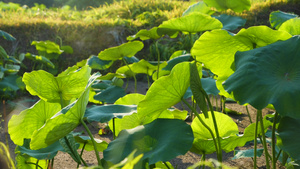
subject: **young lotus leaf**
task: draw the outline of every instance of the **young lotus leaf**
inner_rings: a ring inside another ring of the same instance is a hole
[[[157,27],[154,27],[149,30],[143,29],[142,29],[136,34],[132,36],[127,37],[127,40],[131,41],[136,39],[139,38],[144,41],[144,40],[153,39],[158,39],[162,37],[158,35],[157,32]]]
[[[131,57],[133,56],[144,47],[144,44],[142,42],[138,41],[134,41],[132,42],[128,42],[116,47],[113,47],[106,49],[98,54],[98,57],[102,60],[111,60],[113,61],[122,59],[124,57]]]
[[[136,113],[136,107],[138,106],[132,105],[105,105],[101,106],[94,106],[86,111],[85,116],[86,117],[88,121],[95,121],[103,123],[106,122],[110,121],[113,118],[122,118],[125,116],[127,116],[133,114],[135,111]]]
[[[9,41],[15,41],[16,39],[10,34],[4,31],[0,30],[0,36]]]
[[[125,96],[126,94],[125,90],[122,88],[118,86],[111,86],[107,88],[108,89],[103,90],[95,95],[94,98],[96,100],[107,103],[113,103],[121,97]]]
[[[45,148],[37,150],[30,150],[29,146],[30,140],[26,140],[28,141],[25,141],[23,146],[17,146],[15,150],[15,153],[18,154],[25,155],[25,154],[40,160],[45,159],[53,159],[59,151],[64,151],[63,147],[62,147],[58,141],[52,144]]]
[[[157,31],[159,35],[163,35],[165,34],[178,32],[180,31],[186,33],[195,33],[209,30],[220,29],[222,28],[222,23],[218,20],[206,14],[198,13],[192,13],[188,15],[179,18],[171,19],[172,20],[165,21],[160,25],[159,26]]]
[[[68,106],[66,107],[46,121],[45,125],[38,130],[35,131],[32,136],[30,146],[33,150],[42,148],[46,147],[60,139],[68,134],[77,127],[84,115],[87,103],[88,103],[89,93],[91,85],[96,79],[99,75],[99,73],[96,74],[94,74],[89,80],[89,82],[86,87],[86,88],[80,97],[74,102]]]
[[[280,29],[279,28],[282,24],[283,23],[288,20],[293,18],[298,17],[298,15],[284,12],[280,11],[274,11],[270,13],[270,15],[269,20],[272,27],[276,29]]]
[[[246,22],[246,19],[240,18],[242,17],[228,15],[224,14],[217,16],[214,17],[217,19],[223,24],[223,28],[222,29],[230,31],[233,31],[240,27],[244,26]]]
[[[18,115],[13,115],[11,119],[8,124],[8,131],[12,140],[16,145],[20,145],[21,147],[24,143],[23,142],[24,139],[29,139],[31,138],[34,131],[40,129],[46,122],[48,120],[55,114],[61,110],[61,107],[59,103],[51,103],[40,100],[34,105],[30,108],[23,111]]]
[[[189,66],[189,62],[183,62],[176,65],[171,71],[170,75],[162,77],[158,79],[152,84],[147,93],[144,100],[141,101],[138,105],[138,113],[141,117],[144,116],[158,117],[161,112],[174,105],[180,102],[186,91],[189,86],[190,78]]]
[[[114,104],[123,105],[138,105],[139,102],[144,99],[145,95],[137,93],[130,93],[132,94],[128,94],[123,97],[119,98]]]
[[[235,65],[236,71],[226,81],[224,85],[225,89],[230,93],[232,92],[237,101],[241,104],[249,103],[258,110],[265,108],[269,104],[273,104],[278,113],[283,116],[288,116],[296,118],[300,118],[300,105],[298,104],[300,88],[298,84],[300,83],[300,41],[300,36],[295,36],[285,41],[280,41],[267,46],[244,52],[237,52],[235,59]]]
[[[26,53],[26,58],[30,58],[29,59],[37,62],[42,63],[49,67],[54,68],[55,68],[55,65],[47,58],[43,56],[34,55],[30,53]]]
[[[300,160],[300,156],[299,151],[300,147],[299,143],[300,139],[300,129],[299,131],[300,120],[288,117],[284,117],[282,118],[281,119],[278,128],[278,141],[277,143],[278,145],[281,149],[289,154],[291,158],[292,158],[295,160]]]
[[[44,56],[48,58],[49,59],[58,59],[58,56],[63,53],[63,50],[60,49],[59,45],[51,41],[47,40],[48,41],[34,41],[30,44],[36,46],[36,50],[39,51],[39,54]]]
[[[245,10],[249,10],[251,6],[251,4],[250,0],[238,0],[240,1],[232,0],[204,0],[205,3],[210,7],[214,7],[218,10],[223,11],[229,9],[231,9],[236,12],[243,12]]]
[[[109,68],[113,63],[113,61],[102,60],[100,59],[96,56],[92,56],[87,60],[87,64],[93,69],[101,70],[105,70]]]
[[[114,163],[118,163],[128,156],[132,151],[136,149],[138,154],[145,154],[142,158],[143,163],[144,162],[148,161],[150,165],[160,161],[167,161],[179,155],[183,155],[191,148],[194,137],[190,126],[181,120],[171,119],[157,119],[151,123],[131,129],[121,131],[118,137],[108,145],[108,148],[104,152],[104,160],[110,161]]]
[[[190,14],[194,12],[198,12],[206,14],[211,15],[215,13],[215,11],[211,10],[211,8],[206,5],[203,1],[200,1],[190,6],[187,10],[183,12],[182,16],[184,16]]]
[[[76,136],[74,137],[77,143],[80,143],[79,149],[82,149],[85,144],[84,150],[89,151],[93,151],[94,149],[94,147],[90,137],[88,136]],[[106,144],[106,142],[99,139],[94,138],[95,142],[96,142],[97,150],[101,152],[105,150],[107,148],[108,144],[107,142]]]
[[[300,17],[296,17],[298,18],[294,18],[287,21],[282,24],[278,30],[285,31],[292,35],[300,35]]]
[[[79,97],[86,85],[88,81],[90,74],[91,70],[88,66],[84,66],[78,71],[67,72],[67,73],[63,72],[63,75],[59,75],[58,77],[55,77],[51,74],[47,72],[42,70],[36,71],[29,73],[24,73],[22,81],[26,84],[26,88],[30,93],[32,95],[37,95],[42,99],[48,102],[60,102],[61,98],[66,101],[70,100],[70,99]]]
[[[154,65],[143,59],[141,60],[137,63],[133,63],[131,67],[131,69],[134,73],[139,74],[137,73],[149,74],[147,75],[151,76],[155,70],[157,70],[158,65]],[[166,66],[166,62],[164,62],[159,65],[160,69],[165,67]]]

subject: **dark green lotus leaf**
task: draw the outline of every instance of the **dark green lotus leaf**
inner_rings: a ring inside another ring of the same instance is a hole
[[[76,136],[74,137],[77,143],[80,143],[80,145],[79,149],[82,149],[83,147],[83,145],[85,145],[84,150],[89,151],[93,151],[94,149],[94,148],[91,138],[88,136]],[[94,138],[95,142],[96,142],[97,150],[101,152],[105,150],[107,148],[108,144],[107,142],[106,144],[106,142],[99,139]]]
[[[241,18],[241,17],[229,15],[223,14],[222,15],[216,16],[214,17],[217,19],[223,24],[223,28],[222,29],[230,31],[233,31],[240,27],[244,26],[246,22],[246,19]]]
[[[98,54],[98,57],[102,60],[113,60],[113,61],[122,59],[124,57],[131,57],[133,56],[144,47],[144,44],[142,42],[138,41],[134,41],[132,42],[128,42],[116,47],[113,47],[106,49]]]
[[[137,93],[130,93],[132,94],[128,94],[123,97],[119,98],[114,104],[123,105],[138,105],[139,102],[144,99],[145,95]]]
[[[216,80],[212,78],[201,78],[201,80],[202,86],[205,91],[208,95],[212,95],[211,94],[216,96],[217,95],[218,95],[220,91],[217,89],[216,84]]]
[[[110,121],[113,118],[122,118],[125,116],[131,115],[132,113],[136,112],[136,105],[118,105],[114,104],[116,105],[108,105],[98,106],[94,106],[86,110],[85,117],[86,117],[88,121],[95,121],[103,123],[106,122]]]
[[[113,61],[102,60],[100,59],[96,56],[92,56],[87,60],[87,64],[93,69],[101,70],[105,70],[109,68],[113,63]]]
[[[96,100],[107,103],[110,104],[108,103],[113,103],[120,98],[126,95],[126,93],[124,89],[118,86],[111,86],[107,88],[108,89],[103,90],[95,95],[94,98]]]
[[[296,17],[298,18],[294,18],[287,21],[282,24],[279,29],[281,31],[285,31],[292,35],[300,35],[300,17]]]
[[[4,91],[2,92],[9,91],[14,91],[14,92],[20,89],[17,83],[17,79],[20,77],[16,75],[7,75],[9,76],[5,76],[1,81],[0,79],[0,91]]]
[[[73,159],[76,162],[80,164],[81,162],[80,156],[79,155],[77,151],[78,147],[79,149],[80,144],[78,143],[76,143],[74,136],[71,134],[67,134],[67,135],[60,139],[59,140],[60,145],[63,147],[64,151],[68,153]]]
[[[26,53],[26,58],[30,58],[28,59],[35,61],[39,63],[42,63],[49,67],[54,68],[55,68],[55,65],[47,58],[43,56],[34,55],[30,53]]]
[[[206,5],[203,1],[200,1],[192,5],[185,11],[184,12],[182,16],[184,16],[190,14],[194,12],[198,12],[206,14],[211,15],[214,13],[216,12],[212,10],[211,9],[211,8]]]
[[[188,33],[195,33],[209,30],[220,29],[222,28],[222,23],[218,20],[206,14],[202,14],[197,12],[198,13],[192,13],[188,15],[178,18],[173,19],[166,21],[165,21],[160,25],[159,26],[157,31],[159,35],[170,34],[181,31],[181,32]]]
[[[204,0],[204,1],[209,7],[213,7],[217,9],[218,10],[223,11],[229,9],[231,9],[236,12],[243,12],[245,10],[249,10],[251,6],[251,4],[250,0],[238,0],[240,1],[232,0],[225,0],[227,1],[221,0]]]
[[[250,157],[254,157],[254,149],[249,149],[247,150],[236,150],[234,154],[236,155],[231,159],[233,160],[237,159]],[[257,157],[261,157],[261,156],[263,153],[264,149],[257,149],[257,153],[256,155]]]
[[[131,129],[121,131],[117,138],[109,144],[107,149],[104,152],[104,160],[110,161],[114,163],[118,163],[128,156],[132,151],[136,149],[138,154],[144,154],[141,161],[148,161],[150,165],[160,161],[167,161],[174,158],[179,155],[183,155],[191,148],[194,137],[190,126],[181,120],[171,119],[157,119],[151,123]]]
[[[62,96],[62,99],[67,101],[73,98],[76,98],[80,96],[82,92],[85,88],[89,78],[91,70],[88,66],[83,66],[78,72],[75,68],[71,68],[56,77],[49,73],[45,71],[41,70],[37,71],[33,71],[30,73],[24,73],[22,81],[26,84],[26,88],[30,93],[32,95],[37,95],[42,99],[49,102],[60,102]]]
[[[23,155],[25,154],[40,160],[45,159],[53,159],[59,151],[64,151],[63,147],[62,147],[58,141],[48,146],[48,147],[37,150],[32,150],[29,148],[30,140],[26,140],[25,142],[24,140],[24,145],[22,146],[17,146],[14,153]]]
[[[58,140],[65,136],[75,129],[80,122],[84,115],[88,101],[90,88],[92,83],[93,83],[99,75],[101,74],[97,73],[90,77],[90,78],[85,90],[83,92],[81,96],[75,101],[71,104],[67,106],[59,112],[46,121],[45,125],[38,130],[35,130],[31,138],[30,148],[34,150],[44,148],[52,144]]]
[[[175,65],[182,62],[189,61],[191,57],[191,56],[190,54],[186,54],[186,55],[179,56],[169,60],[168,62],[167,60],[167,66],[166,66],[161,70],[166,70],[171,71]]]
[[[0,36],[7,40],[11,41],[15,41],[16,39],[10,34],[4,31],[0,30]]]
[[[162,37],[158,35],[157,32],[157,27],[154,27],[149,30],[143,29],[142,29],[136,34],[132,36],[127,37],[127,40],[131,41],[136,39],[139,38],[144,41],[144,40],[153,39],[158,39]]]
[[[190,79],[189,66],[189,62],[183,62],[176,65],[171,71],[170,75],[162,77],[158,79],[152,84],[147,93],[144,100],[141,101],[138,105],[138,114],[144,117],[145,116],[158,117],[161,112],[180,102],[186,91],[189,86]]]
[[[279,147],[290,155],[290,157],[296,160],[300,160],[300,156],[299,152],[300,146],[299,144],[300,140],[300,131],[299,127],[300,123],[300,119],[296,119],[288,117],[284,117],[282,118],[281,119],[278,128],[278,141],[277,143]]]
[[[298,15],[284,12],[280,11],[274,11],[270,13],[270,15],[269,20],[272,27],[276,29],[280,29],[279,28],[282,24],[283,23],[288,20],[293,18],[298,17]]]
[[[299,99],[300,86],[298,85],[300,82],[300,60],[300,36],[296,36],[284,41],[280,41],[267,46],[244,52],[237,52],[235,59],[235,65],[236,71],[226,81],[224,85],[225,89],[230,93],[232,92],[237,101],[241,104],[249,103],[258,110],[265,108],[269,104],[273,104],[276,110],[280,115],[298,118],[300,117],[300,105],[297,103]]]
[[[51,103],[40,100],[34,105],[30,108],[23,111],[18,115],[13,115],[11,119],[8,124],[8,131],[13,142],[17,145],[23,145],[23,141],[25,138],[30,139],[34,131],[37,130],[43,126],[48,119],[49,119],[55,114],[60,111],[60,104],[58,103]]]

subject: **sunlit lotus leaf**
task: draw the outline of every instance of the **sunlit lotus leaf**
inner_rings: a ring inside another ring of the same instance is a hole
[[[284,12],[280,11],[274,11],[270,13],[270,15],[269,20],[272,27],[276,29],[280,29],[279,28],[282,24],[283,23],[288,20],[293,18],[298,17],[298,15]]]
[[[132,114],[136,112],[136,105],[118,105],[114,104],[116,105],[110,105],[94,106],[86,110],[85,117],[86,117],[88,121],[95,121],[103,123],[106,122],[110,121],[113,118],[122,118],[125,116],[131,115]]]
[[[143,154],[137,155],[135,158],[136,150],[135,150],[129,154],[124,160],[117,164],[112,166],[112,167],[109,168],[112,169],[118,169],[122,167],[122,169],[131,169],[138,168],[142,168],[145,166],[141,163],[139,163],[141,158],[143,157]]]
[[[97,79],[102,80],[111,80],[115,77],[120,78],[125,78],[125,75],[114,73],[107,73],[107,74],[102,76]]]
[[[35,158],[31,157],[27,155],[17,155],[16,158],[16,168],[21,169],[36,169],[36,166],[31,164],[36,164],[38,160],[39,167],[40,165],[43,168],[47,168],[48,166],[47,160],[39,160]]]
[[[95,74],[89,79],[89,83],[87,84],[86,88],[80,97],[75,101],[47,120],[44,126],[34,132],[31,138],[30,148],[34,150],[36,149],[40,149],[48,146],[65,136],[75,129],[80,122],[84,115],[88,101],[89,93],[91,85],[96,79],[96,78],[101,75],[98,73],[96,74]]]
[[[296,160],[300,160],[300,155],[298,150],[300,149],[299,140],[300,142],[300,129],[299,131],[300,120],[288,117],[284,117],[282,118],[281,119],[278,128],[278,141],[277,143],[279,147],[290,155],[290,157]]]
[[[182,62],[189,61],[191,57],[191,56],[190,54],[186,54],[186,55],[179,56],[169,60],[168,62],[167,60],[167,65],[161,70],[166,70],[171,71],[175,65]]]
[[[42,63],[49,67],[54,68],[55,68],[55,65],[47,58],[43,56],[34,55],[30,53],[26,53],[26,58],[30,58],[29,59],[39,63]]]
[[[126,93],[124,89],[118,86],[111,86],[107,88],[98,93],[94,96],[94,99],[99,101],[107,103],[111,103],[111,104],[113,103],[120,98],[126,95]]]
[[[61,107],[59,103],[51,103],[40,100],[34,105],[30,108],[23,111],[18,115],[13,115],[11,119],[8,124],[8,131],[13,142],[17,145],[23,146],[23,140],[25,139],[29,139],[31,138],[34,131],[37,130],[43,126],[46,122],[48,120],[55,114],[61,110]]]
[[[119,98],[114,104],[123,105],[137,105],[140,101],[144,99],[145,95],[137,93],[130,93],[132,94],[128,94],[123,97]]]
[[[186,54],[186,50],[177,50],[179,51],[175,51],[170,57],[169,60],[173,59],[182,55],[185,55]]]
[[[126,76],[126,78],[135,76],[135,72],[134,74],[133,69],[131,69],[132,65],[132,64],[128,65],[129,66],[126,65],[121,67],[116,70],[116,71],[117,74],[121,74]]]
[[[244,52],[237,52],[235,59],[235,73],[230,76],[224,85],[225,89],[230,93],[232,92],[237,101],[241,104],[249,103],[250,104],[257,109],[263,109],[269,104],[273,104],[278,113],[283,116],[288,116],[296,118],[300,118],[300,105],[298,104],[300,88],[299,84],[300,82],[300,36],[295,36],[285,41],[280,41],[267,46]]]
[[[289,20],[285,22],[280,26],[279,30],[288,32],[289,33],[292,35],[300,35],[300,17],[296,17],[298,18],[294,18]]]
[[[157,27],[154,27],[149,30],[143,29],[142,29],[136,34],[132,36],[127,37],[127,40],[131,41],[136,39],[139,38],[144,41],[144,40],[153,39],[158,39],[162,37],[163,36],[159,36],[157,33]]]
[[[122,59],[124,57],[131,57],[133,56],[144,47],[144,44],[142,42],[138,41],[134,41],[132,42],[128,42],[116,47],[113,47],[106,49],[98,54],[98,57],[102,60],[113,60],[113,61]]]
[[[87,64],[93,69],[102,70],[108,69],[113,63],[113,61],[102,60],[100,59],[96,56],[92,56],[87,60]]]
[[[90,75],[91,70],[88,66],[84,66],[78,71],[69,72],[66,74],[55,77],[51,74],[45,71],[41,70],[37,71],[33,71],[30,73],[24,73],[22,81],[26,84],[26,88],[30,93],[32,95],[37,95],[42,99],[49,102],[60,102],[61,96],[63,100],[68,100],[79,97],[82,92],[86,86]]]
[[[64,52],[61,50],[60,49],[59,45],[58,45],[55,43],[51,41],[47,40],[48,41],[34,41],[30,44],[32,45],[35,45],[36,46],[36,50],[41,51],[45,51],[47,53],[55,53],[60,54]]]
[[[94,149],[94,148],[91,138],[88,136],[76,136],[74,137],[77,143],[80,143],[80,145],[79,149],[82,149],[84,144],[85,144],[84,150],[89,151],[93,151]],[[99,139],[94,138],[95,142],[96,142],[97,150],[101,152],[107,148],[108,144],[107,142],[106,144],[106,142]]]
[[[167,70],[160,70],[159,72],[157,71],[154,72],[152,76],[152,80],[155,81],[160,78],[164,76],[169,75],[171,71]]]
[[[214,13],[216,12],[212,10],[211,9],[211,8],[206,5],[203,1],[200,1],[192,5],[185,11],[184,12],[182,16],[184,16],[190,14],[194,12],[198,12],[206,14],[211,15]]]
[[[246,19],[241,18],[241,17],[229,15],[223,14],[222,15],[216,16],[214,17],[217,19],[223,24],[223,28],[222,29],[226,30],[233,31],[240,27],[244,26],[246,22]]]
[[[16,39],[10,34],[4,31],[0,30],[0,36],[7,40],[11,41],[15,41]]]
[[[25,141],[23,146],[17,146],[15,150],[16,154],[26,155],[24,154],[26,154],[30,156],[40,160],[45,159],[53,159],[59,151],[64,151],[63,147],[62,147],[58,141],[52,144],[45,148],[37,150],[30,150],[29,146],[30,140],[26,140],[28,141]]]
[[[194,137],[190,126],[181,120],[171,119],[157,119],[151,123],[131,129],[121,131],[118,137],[108,145],[108,148],[104,152],[104,160],[110,161],[114,163],[118,163],[128,156],[132,151],[136,149],[138,154],[145,154],[142,158],[143,161],[148,161],[150,165],[155,163],[159,161],[167,161],[174,158],[179,155],[183,155],[191,148]]]
[[[180,102],[186,91],[189,86],[190,77],[189,66],[189,62],[183,62],[176,65],[171,71],[170,75],[162,77],[155,81],[151,86],[146,94],[145,99],[141,101],[138,105],[138,114],[141,116],[145,116],[158,117],[161,112]]]
[[[231,9],[236,12],[243,12],[245,10],[249,10],[251,6],[251,4],[250,0],[238,0],[240,1],[232,0],[204,0],[205,3],[210,7],[214,7],[218,10],[223,11],[229,9]]]
[[[61,46],[61,51],[62,49],[64,53],[73,54],[73,48],[71,46],[65,45],[67,46]]]
[[[202,14],[197,12],[198,13],[192,13],[188,15],[178,18],[173,19],[166,21],[165,21],[160,25],[159,26],[157,31],[159,35],[167,34],[169,32],[178,32],[180,31],[186,33],[195,33],[209,30],[220,29],[222,28],[222,23],[218,20],[206,14]]]

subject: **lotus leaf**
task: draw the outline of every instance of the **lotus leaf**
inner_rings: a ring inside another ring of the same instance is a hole
[[[283,23],[288,20],[299,16],[294,14],[293,14],[280,11],[273,11],[275,12],[271,12],[269,20],[272,27],[276,29],[280,29],[279,28],[282,24]]]
[[[285,31],[291,34],[292,35],[300,35],[300,17],[296,17],[298,18],[294,18],[289,20],[285,22],[280,26],[278,30]]]
[[[238,0],[240,1],[232,0],[204,0],[205,3],[210,7],[214,7],[218,10],[225,11],[223,10],[231,9],[236,12],[243,12],[245,10],[249,10],[251,6],[251,4],[250,0]]]
[[[139,38],[144,41],[144,40],[153,39],[158,39],[162,37],[158,35],[157,32],[157,27],[154,27],[149,30],[143,29],[141,30],[136,34],[132,36],[127,37],[127,40],[131,41],[132,40]]]
[[[206,14],[211,15],[215,13],[215,11],[211,10],[211,8],[206,5],[203,1],[200,1],[198,2],[193,5],[192,5],[185,11],[184,12],[182,16],[184,16],[190,14],[194,12],[198,12]]]
[[[4,31],[0,30],[0,36],[7,40],[11,41],[15,41],[16,39],[10,34]]]
[[[215,16],[216,20],[217,19],[223,24],[223,28],[222,29],[226,30],[233,31],[240,27],[245,25],[246,21],[246,19],[240,18],[242,17],[228,15],[224,14],[223,14],[219,16]]]
[[[93,69],[102,70],[108,69],[113,63],[113,61],[102,60],[100,59],[96,56],[92,56],[87,60],[87,64]]]
[[[84,149],[87,151],[93,151],[94,149],[94,147],[90,137],[88,136],[76,136],[74,137],[77,143],[80,143],[80,145],[79,149],[82,149],[83,147],[83,145],[85,145]],[[106,149],[108,145],[108,143],[106,143],[106,142],[99,139],[94,138],[94,139],[96,142],[97,150],[102,152],[102,151]]]

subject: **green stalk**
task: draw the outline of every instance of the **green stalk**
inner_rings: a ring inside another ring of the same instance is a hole
[[[114,141],[116,137],[115,132],[115,118],[113,118],[113,139]]]
[[[38,169],[39,160],[37,160],[36,165],[36,169]]]
[[[100,166],[102,166],[101,161],[98,150],[97,149],[96,143],[92,134],[88,127],[82,118],[81,117],[80,121],[84,127],[85,129],[88,133],[88,134],[90,137],[93,144],[95,153],[97,158],[98,164]]]
[[[246,107],[245,105],[246,109],[249,119],[250,123],[253,123],[248,109],[248,108],[247,104]]]
[[[222,102],[222,112],[225,114],[229,114],[224,110],[226,109],[225,106],[225,102],[226,98],[223,96],[221,96]]]
[[[183,102],[192,110],[199,120],[204,127],[208,130],[211,135],[214,142],[215,147],[216,149],[217,155],[219,151],[218,148],[219,148],[216,141],[215,137],[212,131],[209,126],[207,126],[203,120],[201,118],[199,114],[196,110],[196,109],[193,108],[186,100],[182,99]]]
[[[135,74],[130,67],[124,58],[123,59],[122,57],[123,61],[131,72],[133,72],[134,75],[133,76],[135,83],[135,93],[137,93],[137,80]]]
[[[82,158],[82,157],[84,150],[84,149],[86,145],[86,143],[84,143],[83,147],[80,154],[80,158],[82,162],[83,162],[85,166],[87,166],[85,162]],[[77,164],[77,168],[79,168],[79,164]]]
[[[216,96],[214,96],[215,100],[216,107],[216,111],[219,111],[218,102],[218,97]]]
[[[262,139],[265,153],[266,163],[266,168],[269,169],[270,169],[268,150],[267,147],[266,138],[264,133],[264,129],[263,122],[262,110],[258,110],[257,112],[259,116],[260,120],[260,123],[262,135]]]
[[[25,161],[25,164],[30,164],[34,165],[38,168],[44,169],[42,167],[35,163],[31,162],[29,162]]]
[[[257,134],[258,126],[259,116],[257,113],[256,118],[255,130],[254,145],[254,169],[256,169],[257,163],[257,138],[258,132]]]
[[[278,115],[277,111],[276,113],[275,111],[274,119],[273,119],[272,134],[272,146],[271,144],[272,148],[272,165],[273,169],[276,169],[276,160],[277,162],[276,157],[276,153],[275,146],[276,142],[275,137],[276,139],[275,133],[276,127],[276,123]]]
[[[168,169],[170,169],[170,168],[166,162],[163,162]]]
[[[156,41],[155,45],[156,49],[158,62],[157,65],[157,80],[159,78],[159,74],[160,64],[160,53],[158,47],[158,41]]]
[[[205,164],[204,163],[206,158],[206,154],[203,154],[201,157],[201,162],[203,162],[202,168],[205,169]],[[201,166],[200,165],[200,167],[201,167]]]

